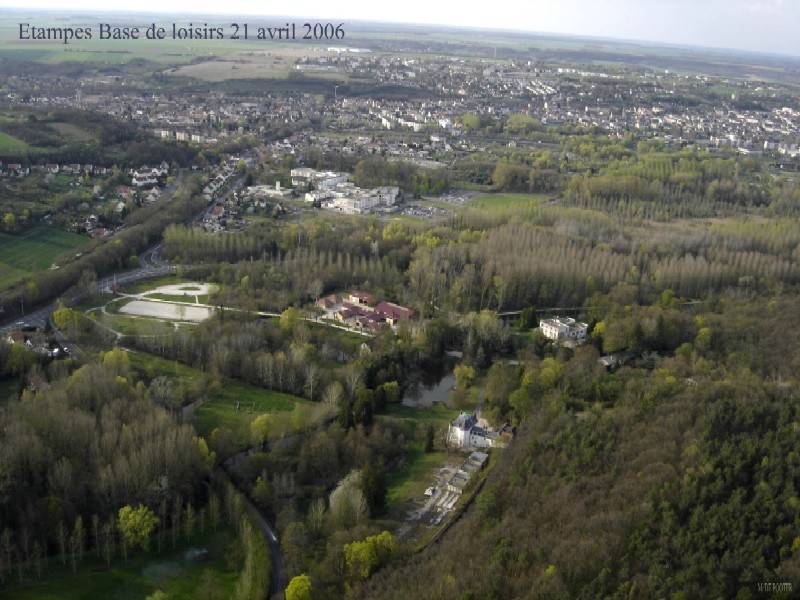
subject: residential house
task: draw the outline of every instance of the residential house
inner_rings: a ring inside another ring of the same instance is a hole
[[[553,317],[555,318],[540,320],[540,327],[542,332],[546,337],[555,341],[564,339],[567,340],[579,341],[586,338],[588,331],[588,324],[580,322],[568,317]]]
[[[390,302],[382,301],[375,308],[375,312],[384,318],[387,323],[392,326],[396,325],[399,321],[411,319],[415,313],[410,309],[401,306]]]
[[[497,434],[492,435],[485,429],[478,425],[478,421],[475,414],[462,413],[449,424],[447,440],[448,444],[460,448],[470,447],[485,448],[492,446],[492,438],[497,436]]]
[[[330,309],[337,305],[341,303],[341,299],[337,294],[333,294],[319,299],[315,302],[315,306],[324,310]]]
[[[349,301],[354,304],[361,305],[370,305],[374,300],[374,296],[368,293],[359,291],[351,291],[350,294]]]

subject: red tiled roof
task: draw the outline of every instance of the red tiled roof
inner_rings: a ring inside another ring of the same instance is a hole
[[[375,311],[387,318],[396,319],[408,319],[412,317],[415,311],[386,301],[380,303],[375,307]]]
[[[351,297],[353,297],[366,302],[370,303],[374,300],[374,296],[368,293],[359,291],[351,291],[350,293]]]

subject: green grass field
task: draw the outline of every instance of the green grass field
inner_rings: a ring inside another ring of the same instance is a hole
[[[268,390],[237,381],[228,380],[223,384],[221,395],[203,404],[195,414],[195,426],[201,436],[208,438],[214,428],[226,427],[234,433],[239,448],[246,448],[250,439],[250,424],[259,414],[290,413],[298,403],[312,404],[312,403],[292,395]]]
[[[13,235],[0,233],[0,289],[7,287],[25,277],[42,270],[49,268],[56,256],[62,253],[79,247],[89,242],[87,238],[57,229],[42,227],[37,227],[19,235]]]
[[[246,447],[250,438],[250,424],[258,415],[266,413],[274,414],[281,413],[288,415],[300,404],[313,408],[319,404],[288,394],[268,390],[236,380],[225,379],[220,385],[213,385],[207,388],[211,399],[200,406],[195,414],[195,427],[201,436],[208,438],[214,428],[228,427],[234,434],[240,448]],[[128,352],[131,366],[149,379],[159,376],[167,376],[175,380],[177,390],[188,389],[206,376],[203,372],[178,362],[139,352]]]
[[[389,475],[386,500],[389,508],[422,496],[425,489],[433,484],[439,468],[449,460],[453,462],[458,462],[458,457],[448,456],[444,451],[438,450],[428,453],[424,452],[421,444],[415,443],[410,445],[405,457],[406,468],[393,470]]]
[[[144,293],[165,285],[175,285],[183,283],[192,284],[196,282],[185,278],[167,275],[169,276],[164,276],[130,283],[126,283],[123,287],[124,292],[128,294],[135,294]]]
[[[196,295],[188,292],[183,295],[169,294],[158,293],[146,294],[145,298],[163,300],[176,303],[182,303],[195,304],[197,303],[204,304],[208,303],[209,295]]]
[[[9,154],[13,154],[25,152],[30,147],[27,143],[3,132],[0,132],[0,153]]]
[[[10,585],[1,596],[6,600],[83,600],[94,598],[114,600],[141,600],[158,589],[164,590],[168,598],[200,598],[207,581],[212,581],[217,593],[215,597],[226,598],[232,597],[237,575],[234,569],[240,567],[228,559],[236,534],[232,527],[220,526],[215,534],[207,522],[202,536],[197,529],[192,539],[188,543],[182,531],[177,537],[177,544],[173,550],[170,531],[165,535],[165,546],[159,555],[154,539],[149,552],[144,553],[139,550],[130,553],[126,563],[121,556],[115,557],[109,567],[90,550],[84,556],[84,561],[75,574],[71,571],[69,557],[65,567],[58,556],[51,556],[47,567],[42,569],[42,578],[38,580],[35,568],[26,572],[23,568],[23,583],[19,582],[16,568],[13,578],[6,578]],[[205,549],[209,551],[209,561],[191,561],[186,552],[191,549]]]
[[[549,196],[537,194],[488,194],[474,200],[469,201],[467,205],[473,207],[482,209],[491,212],[494,210],[503,210],[535,204],[540,204],[550,199]]]
[[[98,322],[115,331],[124,335],[165,335],[175,330],[173,325],[159,320],[118,315],[112,315],[104,314],[99,311],[93,311],[89,316]]]
[[[403,503],[422,496],[424,490],[434,482],[435,471],[448,461],[448,456],[443,450],[436,450],[428,453],[424,452],[422,442],[418,441],[409,444],[405,460],[406,464],[404,468],[392,471],[389,476],[387,495],[387,504],[391,510],[402,507]],[[408,428],[407,437],[424,425],[432,424],[436,428],[437,438],[450,421],[456,418],[459,412],[447,408],[439,403],[428,408],[417,408],[396,404],[388,405],[383,413],[375,417],[378,422],[393,422],[403,424]]]
[[[385,411],[378,418],[392,419],[403,422],[425,423],[426,424],[431,423],[437,426],[443,426],[458,417],[459,411],[451,410],[440,403],[435,403],[430,408],[419,408],[411,407],[400,404],[391,404],[387,406]]]
[[[133,298],[123,297],[111,301],[106,304],[105,309],[108,313],[116,313],[123,307],[134,300]]]

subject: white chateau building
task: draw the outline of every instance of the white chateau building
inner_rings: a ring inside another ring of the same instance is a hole
[[[477,425],[477,417],[473,414],[463,413],[450,423],[448,430],[448,444],[461,448],[466,447],[487,447],[491,445],[490,441],[486,436],[486,432],[484,428]]]
[[[542,332],[547,338],[558,341],[564,339],[578,341],[585,339],[588,332],[588,324],[579,322],[574,319],[566,317],[553,317],[555,318],[540,320],[540,327]]]

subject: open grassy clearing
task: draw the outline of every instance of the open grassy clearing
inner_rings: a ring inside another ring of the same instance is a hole
[[[132,351],[128,353],[131,366],[148,380],[161,376],[168,377],[176,381],[176,396],[187,393],[198,398],[203,394],[207,394],[210,399],[198,408],[195,414],[195,426],[201,436],[208,437],[215,428],[227,427],[233,432],[240,447],[245,448],[250,438],[250,423],[260,414],[291,413],[299,403],[312,409],[319,404],[289,394],[267,390],[236,380],[227,380],[217,383],[204,384],[209,382],[208,376],[201,371],[175,361],[168,360],[146,353]]]
[[[387,405],[385,412],[377,416],[378,419],[391,419],[406,423],[422,423],[426,424],[430,423],[437,427],[446,425],[453,420],[459,415],[459,411],[452,410],[440,403],[435,403],[431,406],[426,408],[419,408],[407,406],[400,404],[391,404]]]
[[[25,142],[3,132],[0,132],[0,152],[5,153],[21,153],[26,151],[29,149],[29,145]]]
[[[73,142],[87,142],[95,140],[93,135],[81,128],[69,123],[63,122],[57,122],[48,124],[51,128],[56,130],[59,134]]]
[[[105,305],[105,309],[108,313],[115,314],[123,307],[133,301],[133,298],[120,298],[109,302]]]
[[[230,380],[221,385],[221,393],[201,406],[195,414],[195,424],[199,434],[207,438],[215,428],[228,427],[234,434],[238,447],[243,448],[247,446],[250,439],[250,424],[259,414],[290,413],[299,402],[311,406],[317,404],[289,394],[267,390],[238,381]]]
[[[204,374],[200,371],[176,361],[164,359],[147,353],[135,351],[129,351],[127,354],[130,360],[131,366],[138,371],[148,379],[160,376],[164,376],[175,378],[179,385],[183,384],[187,384],[202,378]]]
[[[125,335],[133,336],[142,335],[146,336],[159,335],[165,335],[175,330],[171,323],[167,323],[158,320],[117,315],[105,314],[98,310],[91,312],[89,316],[93,319],[116,332]]]
[[[171,531],[166,533],[164,546],[159,554],[154,539],[149,552],[132,551],[125,563],[120,555],[113,558],[111,566],[91,551],[85,552],[84,561],[75,574],[71,571],[69,557],[65,566],[58,556],[51,556],[47,567],[42,568],[42,579],[37,579],[35,567],[28,572],[23,571],[23,582],[19,583],[17,574],[7,580],[12,584],[4,591],[3,598],[9,600],[82,600],[92,598],[103,598],[115,600],[140,600],[160,589],[166,593],[168,598],[203,598],[204,579],[212,582],[217,591],[215,597],[226,598],[232,597],[237,575],[235,570],[241,566],[231,559],[237,533],[231,526],[220,526],[214,533],[207,519],[204,533],[200,534],[198,524],[191,539],[188,543],[182,530],[176,537],[176,548],[172,547]],[[191,560],[192,550],[208,549],[208,561]]]
[[[55,257],[66,251],[72,250],[88,243],[87,238],[57,229],[44,227],[37,227],[19,235],[0,233],[0,289],[6,287],[27,276],[50,267]]]
[[[414,443],[408,448],[405,458],[406,466],[400,469],[396,469],[389,473],[386,501],[390,510],[401,505],[406,502],[423,497],[424,490],[435,482],[435,478],[439,468],[448,461],[457,462],[459,458],[440,450],[425,453],[421,443]]]
[[[550,200],[550,196],[538,194],[487,194],[479,198],[469,201],[467,205],[475,208],[479,208],[490,212],[499,209],[506,209],[527,206],[534,204],[540,204]]]

